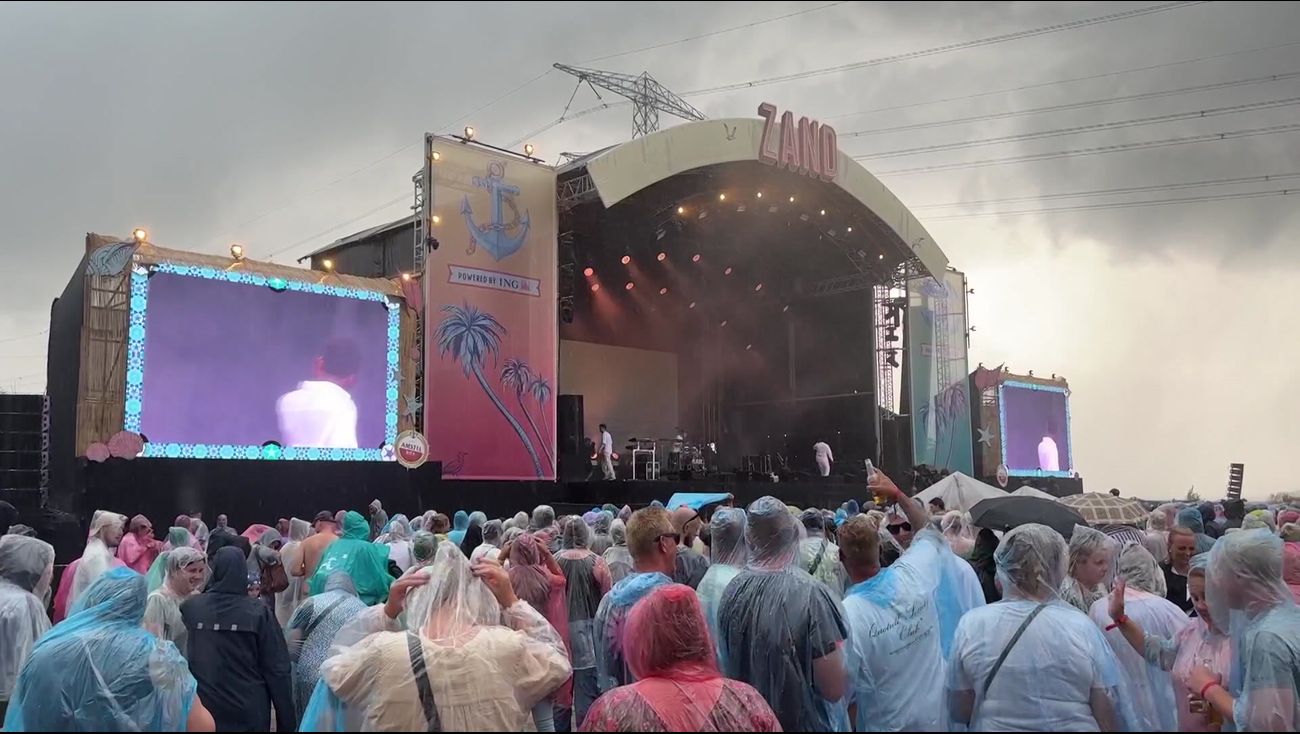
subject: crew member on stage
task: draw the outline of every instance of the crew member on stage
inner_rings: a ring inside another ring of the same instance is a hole
[[[600,436],[600,441],[599,460],[604,480],[611,481],[617,479],[612,461],[613,449],[613,439],[605,424],[600,424],[599,428]]]
[[[828,477],[830,474],[833,457],[832,451],[829,445],[824,442],[820,441],[813,445],[816,463],[821,477]]]

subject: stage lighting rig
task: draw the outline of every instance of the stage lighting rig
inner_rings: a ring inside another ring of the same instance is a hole
[[[147,242],[148,234],[146,230],[142,228],[135,228],[132,234],[134,241],[138,244],[143,244]]]
[[[232,258],[237,261],[242,261],[244,258],[244,250],[241,244],[235,243],[230,246],[230,254]]]

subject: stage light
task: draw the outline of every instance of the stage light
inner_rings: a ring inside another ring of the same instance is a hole
[[[721,201],[725,201],[726,197],[726,193],[720,193],[719,196],[719,200]]]
[[[590,288],[592,292],[597,292],[599,291],[601,287],[599,283],[593,283]]]
[[[631,261],[630,255],[624,255],[620,261],[623,265],[629,265]]]
[[[403,272],[401,275],[401,280],[408,282],[413,278],[410,273]]]
[[[853,230],[851,226],[850,226],[846,228],[846,233],[852,233]]]
[[[472,140],[475,134],[475,130],[473,126],[468,125],[464,127],[464,137],[468,140]]]
[[[763,289],[763,285],[760,281],[754,288],[754,291],[757,292],[761,291]]]
[[[782,313],[785,313],[789,311],[790,307],[789,305],[785,305],[782,309]]]
[[[692,262],[694,263],[698,263],[701,259],[701,255],[699,254],[694,254],[692,257]]]
[[[756,193],[757,198],[761,199],[763,195],[764,194],[760,191]]]
[[[726,327],[728,323],[728,320],[724,320],[720,322],[720,327]]]
[[[633,282],[630,281],[625,284],[625,290],[631,291],[630,290],[634,289],[635,286]]]
[[[826,214],[826,210],[823,209],[819,211],[821,216],[825,216]]]
[[[724,269],[724,276],[728,276],[732,274],[733,270],[733,268],[729,266]]]
[[[680,216],[681,215],[685,213],[685,209],[682,205],[677,208],[677,212]]]
[[[524,151],[526,155],[530,157],[533,155],[535,148],[531,143],[524,144]]]
[[[885,257],[883,253],[881,254],[879,254],[878,258],[879,260],[883,260]]]
[[[136,242],[142,244],[146,242],[148,237],[148,234],[146,230],[142,228],[137,228],[133,230],[132,236]]]
[[[432,160],[436,162],[441,160],[441,153],[436,150],[432,152]]]
[[[441,217],[437,214],[433,214],[431,218],[432,223],[436,225],[441,223]]]
[[[660,296],[661,295],[667,295],[668,291],[668,287],[662,287],[659,291]]]
[[[748,351],[752,350],[753,345],[751,344],[747,344],[745,348],[746,350],[747,351]]]
[[[666,260],[667,256],[665,252],[660,252],[657,256],[657,261],[662,262]]]
[[[688,306],[688,309],[694,310],[696,306],[696,302],[692,301]]]
[[[795,197],[794,196],[790,196],[789,198],[789,202],[792,203],[796,202],[795,201]]]
[[[244,251],[242,245],[235,243],[230,246],[230,253],[232,258],[236,260],[242,260],[244,257]]]
[[[334,264],[332,260],[327,258],[327,259],[322,260],[321,264],[325,271],[333,271]]]
[[[594,268],[590,267],[586,267],[583,272],[586,277],[590,277],[594,276]]]

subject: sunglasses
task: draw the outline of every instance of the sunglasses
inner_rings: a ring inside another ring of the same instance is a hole
[[[912,525],[908,522],[904,522],[900,524],[888,525],[889,532],[896,535],[902,532],[912,532]]]
[[[680,533],[671,532],[673,533],[662,533],[656,537],[656,542],[664,538],[671,538],[675,545],[680,543],[681,537]]]

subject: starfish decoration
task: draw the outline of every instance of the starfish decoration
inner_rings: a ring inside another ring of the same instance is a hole
[[[422,401],[416,396],[414,392],[410,392],[403,396],[404,407],[402,412],[404,417],[413,418],[417,416],[423,405]]]
[[[979,437],[977,442],[987,447],[991,447],[993,439],[993,434],[982,427],[978,429]]]

